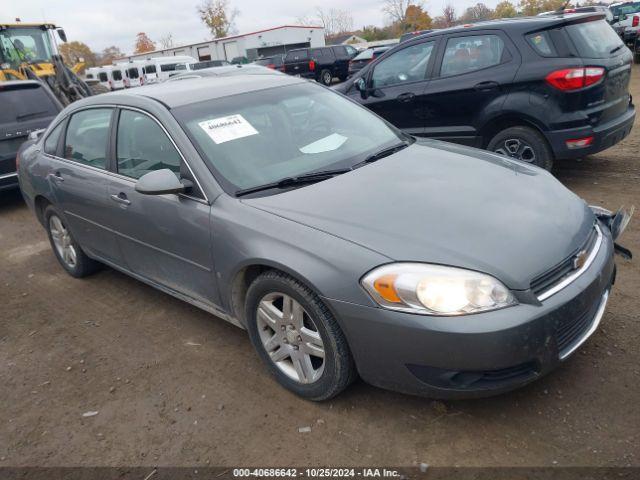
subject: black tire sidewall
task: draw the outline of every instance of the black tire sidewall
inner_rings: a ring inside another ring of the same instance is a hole
[[[313,400],[324,400],[332,397],[343,389],[349,382],[342,386],[338,385],[345,382],[340,379],[340,374],[344,375],[344,369],[350,368],[350,358],[339,358],[337,340],[326,322],[335,322],[329,311],[318,303],[320,299],[298,282],[283,274],[267,272],[256,279],[249,289],[245,304],[245,317],[247,321],[247,328],[251,341],[259,356],[264,362],[271,373],[281,385],[302,397]],[[323,374],[316,382],[309,384],[302,384],[293,380],[280,371],[271,359],[263,346],[259,335],[257,323],[257,308],[263,297],[272,292],[279,292],[290,296],[300,303],[305,310],[313,319],[322,339],[325,351],[325,361]]]
[[[553,154],[545,138],[535,130],[529,127],[523,126],[518,126],[505,129],[494,136],[489,142],[487,146],[487,150],[492,151],[506,140],[516,138],[521,139],[533,148],[535,152],[536,158],[536,162],[524,162],[547,170],[551,170],[553,163]]]

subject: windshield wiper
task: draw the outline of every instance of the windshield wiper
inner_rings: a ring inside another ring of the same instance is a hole
[[[620,44],[612,49],[609,53],[612,54],[619,50],[626,45],[622,44]]]
[[[367,157],[362,161],[354,165],[352,169],[358,168],[366,164],[374,162],[380,159],[391,155],[405,148],[411,144],[407,142],[403,142],[387,148],[386,148]]]
[[[313,183],[320,181],[351,171],[351,168],[344,168],[340,169],[327,170],[309,173],[296,176],[286,177],[276,181],[265,184],[238,190],[235,193],[236,197],[242,196],[261,191],[278,188],[278,189],[287,188],[291,186]]]

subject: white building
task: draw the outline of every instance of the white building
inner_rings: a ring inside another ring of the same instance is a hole
[[[251,60],[263,56],[267,56],[279,53],[284,53],[294,48],[315,47],[325,46],[324,28],[312,26],[293,26],[287,25],[240,35],[229,36],[199,43],[127,56],[118,60],[139,60],[161,56],[173,56],[182,55],[191,56],[200,61],[211,60],[225,60],[230,61],[234,58],[244,56]]]

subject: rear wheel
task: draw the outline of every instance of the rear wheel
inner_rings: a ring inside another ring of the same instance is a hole
[[[323,69],[320,73],[318,81],[324,85],[328,86],[331,85],[332,81],[332,75],[330,71],[326,69]]]
[[[553,154],[548,144],[543,136],[538,132],[532,128],[523,126],[515,126],[502,131],[493,137],[487,146],[487,150],[538,166],[547,170],[551,170],[553,163]]]
[[[49,205],[44,212],[45,225],[52,248],[57,259],[64,269],[73,277],[80,278],[91,274],[98,270],[101,264],[87,256],[73,237],[62,217],[53,206]]]
[[[247,326],[252,343],[261,358],[280,384],[291,391],[307,399],[319,401],[331,398],[346,388],[356,376],[355,366],[345,337],[333,316],[318,296],[300,282],[280,272],[268,271],[259,276],[251,285],[247,294],[246,309]]]

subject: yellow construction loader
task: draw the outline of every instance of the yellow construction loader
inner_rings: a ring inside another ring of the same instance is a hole
[[[47,86],[58,99],[65,106],[74,101],[91,95],[92,91],[76,74],[85,66],[81,58],[71,69],[65,64],[57,48],[56,34],[62,41],[66,43],[66,35],[63,29],[49,23],[35,24],[17,22],[12,24],[0,24],[0,81],[25,80],[38,80]]]

